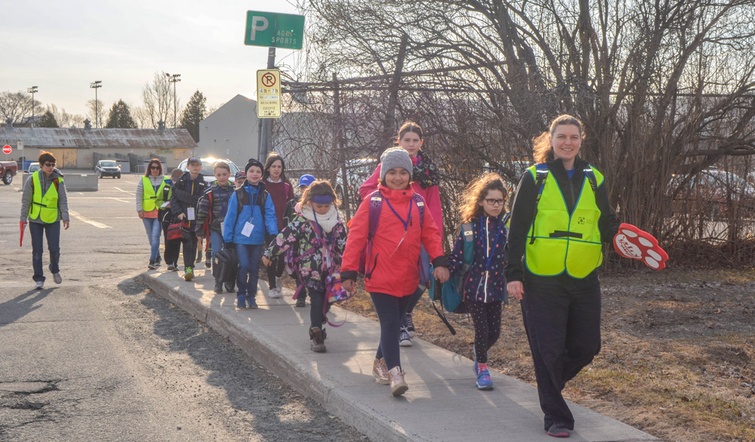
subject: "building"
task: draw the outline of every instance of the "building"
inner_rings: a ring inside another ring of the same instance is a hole
[[[197,146],[187,129],[98,129],[94,129],[89,125],[83,129],[73,128],[14,127],[8,123],[0,129],[0,145],[10,145],[14,150],[12,154],[5,156],[4,160],[14,160],[20,162],[36,161],[42,150],[51,152],[58,159],[58,167],[64,169],[93,169],[99,159],[117,159],[128,164],[128,170],[138,172],[143,171],[143,161],[156,157],[162,160],[167,170],[174,168],[181,161],[196,151]]]
[[[237,95],[200,122],[200,140],[198,144],[197,153],[201,156],[209,156],[217,158],[229,159],[242,168],[250,158],[258,158],[259,134],[259,120],[256,115],[256,102],[241,95]]]

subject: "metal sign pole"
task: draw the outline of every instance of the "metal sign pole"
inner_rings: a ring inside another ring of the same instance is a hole
[[[268,154],[272,149],[272,126],[273,122],[271,118],[261,119],[260,126],[260,138],[258,150],[258,160],[264,164]],[[268,47],[268,57],[267,68],[271,69],[275,68],[276,48],[274,47]],[[258,98],[258,106],[259,104],[259,96]]]

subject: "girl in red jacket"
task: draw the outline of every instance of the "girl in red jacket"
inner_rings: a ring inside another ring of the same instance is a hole
[[[434,276],[443,283],[449,276],[438,229],[430,212],[424,209],[424,198],[415,198],[415,192],[410,183],[413,165],[408,153],[403,148],[392,148],[385,151],[381,158],[379,190],[360,206],[352,221],[343,257],[341,274],[344,288],[348,291],[353,291],[363,251],[366,264],[364,288],[369,292],[380,322],[381,335],[372,372],[379,384],[390,384],[392,396],[400,396],[408,390],[400,363],[399,335],[401,319],[405,314],[407,306],[419,283],[419,270],[418,265],[421,246],[425,247],[435,266]],[[370,241],[370,212],[379,208],[378,229],[373,228],[374,236]]]
[[[443,216],[439,190],[439,170],[422,148],[424,141],[422,128],[416,123],[406,120],[399,130],[397,140],[397,144],[409,154],[412,164],[412,189],[424,198],[427,209],[432,215],[438,229],[441,240],[443,242]],[[409,302],[406,315],[402,320],[400,338],[400,345],[407,347],[412,345],[411,339],[415,333],[415,328],[412,318],[412,312],[425,290],[429,284],[429,280],[420,280],[412,297]],[[378,186],[378,179],[381,175],[381,166],[378,166],[375,171],[362,185],[359,190],[361,199],[368,197]],[[426,251],[422,250],[421,254],[423,266],[429,267],[429,261]],[[423,272],[422,276],[426,279],[429,272]]]

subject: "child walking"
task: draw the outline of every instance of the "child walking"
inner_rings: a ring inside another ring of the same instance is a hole
[[[369,292],[380,322],[381,335],[373,367],[373,374],[377,383],[390,384],[392,396],[402,396],[408,389],[400,361],[399,335],[401,322],[411,297],[416,291],[420,278],[418,265],[421,245],[425,247],[435,267],[434,276],[442,282],[446,281],[449,275],[437,225],[424,207],[426,201],[410,186],[413,167],[412,161],[407,151],[401,148],[392,148],[385,151],[381,157],[381,172],[377,191],[372,193],[359,207],[352,221],[344,253],[341,274],[344,289],[352,292],[360,265],[360,257],[365,251],[365,289]],[[379,222],[379,228],[370,225],[373,220]],[[370,213],[379,209],[376,217]]]
[[[199,200],[197,211],[196,235],[201,238],[209,235],[211,250],[212,272],[215,278],[214,291],[217,295],[223,293],[223,283],[219,269],[214,259],[216,255],[223,247],[222,224],[228,209],[228,203],[235,187],[229,182],[231,170],[228,163],[219,160],[214,166],[214,175],[216,180],[207,191]]]
[[[293,187],[286,176],[285,171],[285,164],[283,159],[277,152],[272,152],[268,155],[263,172],[263,181],[265,182],[266,190],[269,194],[274,204],[279,231],[285,226],[284,219],[287,203],[294,198]],[[283,295],[280,285],[280,278],[283,272],[284,266],[283,260],[278,257],[276,257],[270,266],[267,266],[268,284],[269,288],[268,295],[271,298],[279,298]]]
[[[507,195],[505,184],[498,174],[488,173],[470,183],[464,193],[465,198],[460,208],[461,226],[454,242],[454,248],[449,260],[449,269],[453,275],[462,274],[459,290],[463,297],[474,324],[475,337],[473,350],[475,355],[474,371],[477,378],[476,385],[479,390],[492,390],[493,386],[487,365],[488,351],[500,337],[501,329],[501,309],[506,297],[506,282],[503,274],[504,266],[504,248],[507,238],[507,230],[504,224],[503,216]],[[473,234],[473,259],[469,266],[464,265],[464,255],[465,235]]]
[[[245,167],[246,180],[242,186],[234,191],[229,200],[227,212],[223,222],[223,240],[228,248],[232,242],[236,249],[239,265],[237,280],[237,303],[236,308],[240,310],[258,308],[256,299],[260,260],[265,246],[265,233],[272,235],[278,235],[277,222],[274,205],[265,188],[265,184],[261,181],[263,170],[262,162],[251,158]]]
[[[196,215],[196,206],[200,197],[204,194],[208,187],[201,172],[202,164],[198,157],[192,156],[187,161],[187,171],[173,187],[170,203],[171,211],[175,219],[186,223],[182,239],[185,270],[184,277],[185,281],[191,281],[194,276],[193,268],[195,261],[198,241],[194,231]]]
[[[346,244],[346,229],[338,214],[336,194],[330,183],[325,180],[317,180],[305,189],[301,197],[301,211],[278,235],[264,253],[263,262],[267,267],[275,262],[275,258],[291,250],[293,258],[292,260],[299,284],[303,285],[310,297],[310,324],[309,333],[311,348],[314,352],[325,352],[326,333],[323,327],[328,306],[326,291],[326,281],[328,277],[340,272],[342,255]]]

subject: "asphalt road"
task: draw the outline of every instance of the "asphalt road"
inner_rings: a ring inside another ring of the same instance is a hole
[[[101,179],[99,192],[69,192],[69,203],[72,217],[70,229],[62,232],[61,285],[54,284],[49,274],[45,291],[33,290],[30,237],[27,231],[22,249],[18,244],[18,225],[22,180],[17,176],[11,186],[0,185],[0,371],[0,440],[152,441],[205,440],[228,441],[244,440],[259,441],[365,441],[365,437],[323,411],[320,406],[297,393],[239,349],[132,279],[147,268],[148,252],[147,236],[135,210],[134,193],[139,176],[125,174],[121,180]],[[211,277],[199,270],[196,283],[212,285]]]

